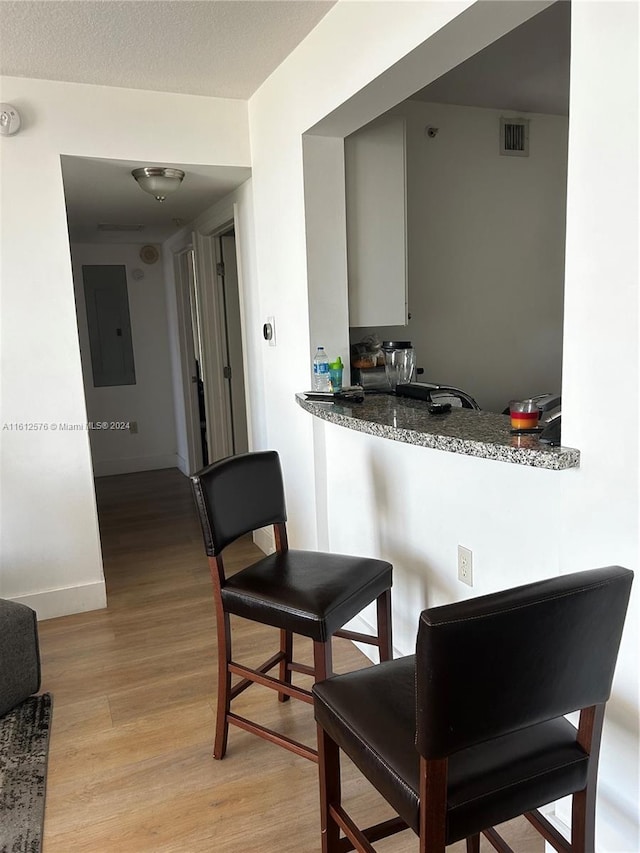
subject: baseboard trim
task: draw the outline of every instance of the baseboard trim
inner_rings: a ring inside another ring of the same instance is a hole
[[[553,827],[568,841],[571,837],[571,828],[556,812],[556,808],[557,804],[552,803],[540,809],[540,811]],[[545,840],[545,853],[556,853],[555,849],[550,843]]]
[[[39,621],[89,611],[107,608],[105,581],[44,591],[27,595],[12,596],[10,600],[30,606],[36,613]]]
[[[264,528],[254,531],[253,536],[254,544],[267,555],[271,554],[275,552],[275,541],[272,527]]]
[[[94,476],[98,477],[139,472],[143,471],[179,467],[179,459],[176,453],[163,455],[104,460],[93,460]]]

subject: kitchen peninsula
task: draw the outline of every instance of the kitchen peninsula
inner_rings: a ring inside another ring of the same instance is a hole
[[[558,470],[579,467],[580,453],[578,449],[542,444],[535,434],[511,435],[509,416],[467,409],[455,408],[444,414],[430,414],[425,402],[391,395],[369,395],[362,403],[345,401],[326,402],[307,399],[304,393],[297,393],[296,398],[298,405],[311,414],[326,421],[354,430],[389,439],[453,453],[539,468]]]

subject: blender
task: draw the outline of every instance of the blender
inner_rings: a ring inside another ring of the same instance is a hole
[[[412,377],[415,366],[415,352],[410,341],[384,341],[382,345],[382,350],[384,354],[386,375],[390,386],[394,393],[398,385],[409,383]]]

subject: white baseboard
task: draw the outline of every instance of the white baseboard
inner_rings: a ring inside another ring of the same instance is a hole
[[[167,454],[145,457],[138,457],[104,460],[93,460],[94,476],[99,477],[153,470],[179,467],[178,462],[178,458],[176,454]]]
[[[185,476],[189,476],[190,474],[188,463],[186,459],[179,454],[176,454],[176,466]]]
[[[267,555],[271,554],[275,552],[275,541],[272,527],[264,528],[254,531],[253,536],[254,544]]]
[[[105,581],[98,582],[71,587],[48,590],[23,596],[12,596],[10,600],[30,606],[36,613],[39,621],[77,613],[107,608]]]
[[[556,804],[551,803],[546,806],[541,808],[540,811],[553,827],[567,840],[571,838],[571,828],[558,814],[556,810]],[[556,853],[555,849],[550,843],[545,840],[545,853]]]

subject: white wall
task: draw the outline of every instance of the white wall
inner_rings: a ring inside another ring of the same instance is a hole
[[[245,102],[4,77],[0,97],[18,107],[24,123],[18,135],[2,139],[1,181],[2,377],[2,421],[7,424],[76,423],[87,421],[84,397],[60,159],[60,154],[157,162],[250,166],[247,109]],[[20,429],[2,432],[2,525],[0,595],[32,603],[42,618],[104,606],[105,597],[88,433]]]
[[[573,473],[523,468],[515,465],[453,454],[361,434],[322,421],[326,451],[328,531],[331,551],[382,556],[394,565],[393,608],[394,646],[398,654],[413,654],[419,613],[427,608],[558,574],[559,498],[558,478]],[[457,581],[457,544],[473,549],[473,590]],[[370,626],[375,625],[375,609],[369,608]],[[538,538],[532,536],[532,517],[537,531],[544,531]]]
[[[611,699],[608,706],[600,769],[598,842],[600,850],[640,851],[639,727],[640,686],[638,675],[640,608],[640,578],[638,571],[640,504],[638,444],[639,362],[639,252],[639,91],[638,60],[640,9],[637,3],[578,2],[572,5],[572,32],[563,383],[563,433],[569,443],[582,449],[581,468],[562,490],[560,564],[565,573],[589,565],[619,563],[637,571]],[[596,388],[606,389],[607,400],[620,402],[620,418],[609,406],[595,407],[588,405]],[[614,122],[617,134],[609,133]]]
[[[333,116],[321,126],[320,121],[437,30],[470,3],[402,3],[338,3],[292,55],[277,69],[249,102],[258,281],[253,283],[246,297],[262,306],[263,317],[274,314],[277,328],[277,347],[262,346],[261,355],[265,379],[265,409],[268,444],[280,451],[283,461],[290,514],[290,541],[312,547],[324,538],[316,520],[325,513],[317,504],[316,481],[320,490],[325,479],[321,452],[316,456],[320,467],[316,470],[312,420],[294,402],[294,393],[309,386],[311,352],[309,302],[333,306],[321,319],[313,318],[314,339],[324,329],[324,344],[329,352],[344,353],[348,347],[344,264],[334,257],[322,263],[323,247],[310,246],[315,262],[308,269],[306,255],[302,134],[313,128],[319,135],[331,136],[339,126],[342,137],[415,92],[431,69],[435,78],[441,57],[439,53],[418,56],[408,77],[402,75],[390,86],[372,84],[365,103],[355,105],[355,114]],[[307,273],[325,291],[321,297],[307,291]],[[479,43],[487,44],[491,37],[481,25],[474,31]],[[321,146],[323,154],[330,160],[330,151]],[[326,215],[333,216],[336,211],[331,207]]]
[[[421,607],[579,569],[617,562],[638,568],[637,405],[638,401],[637,226],[637,4],[574,2],[566,297],[564,328],[563,430],[565,442],[583,450],[581,469],[558,472],[536,470],[396,444],[316,421],[294,407],[293,395],[309,381],[310,333],[318,318],[308,318],[307,306],[336,305],[336,320],[332,326],[325,315],[318,325],[326,330],[325,346],[338,353],[347,341],[343,321],[344,281],[339,260],[325,244],[325,268],[340,274],[321,276],[321,249],[301,223],[304,182],[299,140],[304,132],[343,136],[391,108],[489,40],[536,10],[524,3],[478,3],[442,30],[437,28],[462,10],[449,4],[339,3],[250,101],[250,111],[259,295],[265,313],[277,314],[278,347],[262,351],[268,388],[265,400],[269,445],[280,451],[284,464],[293,544],[387,556],[395,562],[393,619],[397,652],[411,652]],[[637,647],[638,595],[636,583],[605,732],[598,811],[598,849],[630,852],[639,850],[637,805],[638,735]],[[456,581],[456,544],[473,549],[475,586],[471,591]],[[595,401],[598,388],[611,400],[624,400],[628,418]],[[321,283],[324,294],[306,293],[307,283]],[[308,208],[316,220],[321,213],[311,204]]]
[[[140,260],[139,252],[143,243],[101,244],[76,243],[71,245],[73,274],[88,421],[95,422],[137,422],[137,433],[121,429],[91,430],[89,434],[94,474],[100,476],[176,466],[176,440],[173,390],[171,385],[168,327],[162,261],[149,265]],[[136,380],[134,385],[94,387],[82,271],[82,265],[123,265],[126,270],[129,308]],[[133,269],[143,273],[143,278],[133,278]]]
[[[461,387],[475,397],[483,409],[501,412],[511,399],[561,390],[567,142],[568,121],[565,117],[518,113],[530,121],[530,157],[500,156],[498,149],[500,116],[516,115],[508,111],[409,101],[391,112],[405,116],[407,124],[407,228],[410,320],[408,326],[379,330],[380,338],[409,338],[415,347],[417,364],[425,369],[424,380]],[[373,332],[369,329],[352,329],[354,341]],[[436,138],[425,137],[426,125],[439,128]]]

